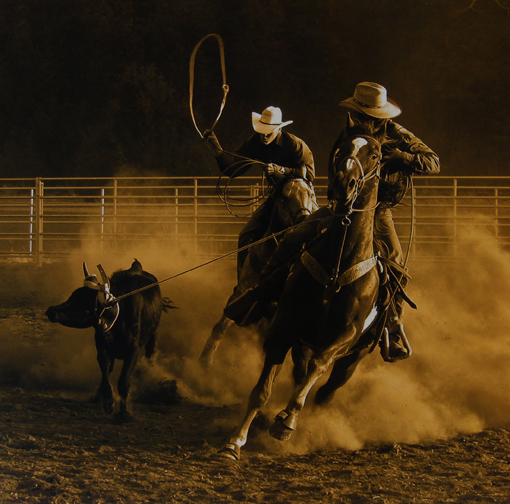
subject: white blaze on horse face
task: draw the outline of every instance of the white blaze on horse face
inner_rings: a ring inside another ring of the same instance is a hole
[[[362,147],[368,144],[368,141],[364,138],[358,137],[353,140],[352,145],[353,148],[348,160],[347,160],[346,165],[347,171],[352,169],[358,164],[354,160],[354,158],[357,158],[360,151]]]

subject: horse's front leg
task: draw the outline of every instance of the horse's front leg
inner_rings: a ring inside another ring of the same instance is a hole
[[[249,429],[254,419],[259,411],[267,402],[271,394],[274,381],[279,372],[281,365],[272,363],[266,358],[263,369],[257,384],[253,389],[249,397],[247,410],[243,420],[230,439],[222,448],[218,453],[222,456],[235,460],[240,460],[240,450],[246,443]]]
[[[315,353],[311,358],[308,363],[307,371],[300,384],[297,385],[286,408],[278,414],[269,430],[270,435],[279,440],[288,440],[296,428],[298,415],[305,406],[306,399],[311,389],[322,375],[329,369],[333,362],[348,350],[352,343],[356,334],[356,329],[353,324],[350,328],[345,330],[336,341],[336,343],[325,350]]]

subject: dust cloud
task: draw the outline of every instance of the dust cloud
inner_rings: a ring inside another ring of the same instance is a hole
[[[292,440],[283,445],[263,433],[256,433],[257,440],[270,452],[306,453],[318,449],[357,449],[368,443],[414,443],[506,425],[510,422],[510,305],[510,255],[498,249],[493,237],[478,234],[469,237],[464,259],[442,263],[431,261],[409,263],[413,277],[407,291],[419,310],[406,309],[406,328],[414,353],[410,359],[392,364],[383,361],[377,349],[362,361],[353,377],[325,409],[312,407],[314,388],[299,419],[298,428]],[[75,330],[49,323],[43,314],[46,307],[63,301],[83,282],[82,261],[86,261],[91,272],[100,262],[109,274],[129,267],[135,257],[160,281],[201,264],[205,260],[182,248],[170,248],[148,242],[112,256],[99,252],[92,246],[84,246],[62,262],[37,268],[27,265],[4,265],[6,279],[0,290],[5,311],[0,331],[3,351],[0,357],[0,379],[32,387],[53,387],[78,393],[93,393],[99,383],[99,369],[95,360],[93,329]],[[140,368],[141,381],[153,383],[163,380],[175,380],[180,394],[187,400],[212,405],[243,405],[260,373],[263,358],[260,338],[254,330],[232,327],[218,349],[212,369],[206,371],[199,365],[198,358],[214,324],[218,321],[235,282],[235,261],[231,258],[213,263],[161,284],[163,296],[169,297],[179,309],[163,314],[160,328],[157,360],[151,364],[143,363]],[[273,395],[263,412],[270,418],[284,407],[291,391],[290,364],[286,362],[275,384]],[[27,321],[29,334],[19,330],[8,314],[8,308],[30,307],[33,319]]]

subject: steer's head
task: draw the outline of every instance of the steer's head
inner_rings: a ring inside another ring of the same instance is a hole
[[[54,306],[49,307],[45,312],[48,318],[52,322],[59,323],[65,326],[75,328],[86,328],[98,325],[98,303],[102,304],[111,297],[108,278],[101,267],[100,271],[103,277],[103,285],[99,282],[96,276],[89,273],[85,261],[83,265],[85,277],[83,286],[75,290],[68,299],[64,303]]]

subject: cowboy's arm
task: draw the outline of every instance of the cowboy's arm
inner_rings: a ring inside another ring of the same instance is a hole
[[[294,178],[302,178],[311,182],[313,182],[315,175],[315,169],[313,155],[311,151],[303,141],[296,141],[292,147],[293,151],[288,161],[288,164],[294,167],[282,166],[271,164],[268,165],[268,175],[274,175],[280,179],[293,177]]]
[[[214,132],[207,130],[204,133],[204,138],[214,154],[218,167],[222,173],[228,176],[236,177],[244,175],[251,167],[252,163],[246,163],[245,157],[250,157],[249,154],[248,141],[244,142],[234,155],[226,153],[222,148]]]
[[[398,161],[402,168],[412,174],[426,175],[427,174],[433,175],[439,173],[440,169],[439,157],[422,141],[400,125],[392,122],[390,125],[390,137],[396,141],[396,148],[391,150],[386,159],[383,156],[383,163],[388,163],[393,164],[394,161]]]

